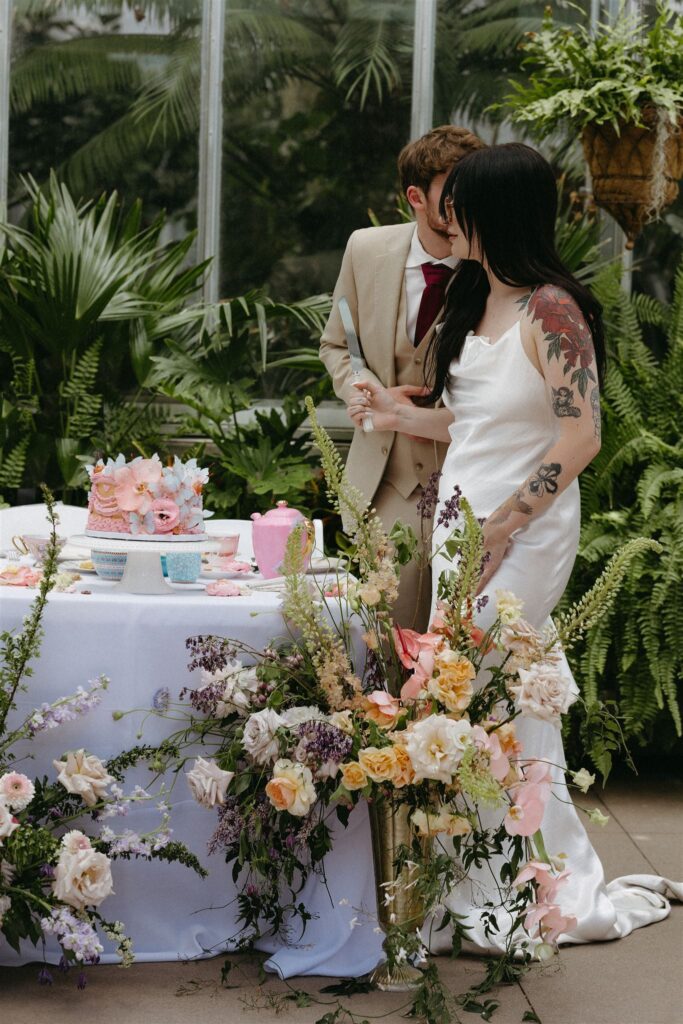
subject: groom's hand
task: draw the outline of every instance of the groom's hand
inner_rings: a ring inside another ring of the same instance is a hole
[[[401,385],[386,389],[392,395],[397,403],[407,405],[414,405],[413,397],[421,397],[429,393],[430,389],[424,386],[410,385]],[[410,434],[405,434],[409,439],[417,442],[429,444],[433,443],[430,439]]]

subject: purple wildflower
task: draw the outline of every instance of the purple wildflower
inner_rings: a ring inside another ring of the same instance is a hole
[[[476,599],[475,606],[476,612],[479,613],[485,608],[489,601],[489,595],[483,594]]]
[[[85,990],[87,983],[86,974],[82,971],[78,974],[77,985],[78,990]]]
[[[441,507],[437,521],[438,526],[448,527],[458,519],[460,512],[460,500],[462,496],[462,492],[459,486],[455,485],[452,496],[441,503]]]
[[[222,679],[207,684],[194,689],[186,686],[180,693],[180,700],[184,700],[187,697],[190,703],[195,710],[206,715],[211,716],[215,713],[217,704],[223,697],[226,686],[226,680]]]
[[[301,724],[296,731],[300,739],[293,756],[297,761],[309,764],[319,778],[329,777],[335,775],[339,765],[350,753],[352,746],[352,739],[337,727],[324,721],[312,720]]]
[[[244,820],[239,812],[239,799],[234,796],[228,796],[224,805],[218,807],[218,824],[208,843],[208,852],[212,854],[221,850],[228,849],[238,843],[245,826]]]
[[[40,732],[53,729],[63,724],[74,720],[98,706],[102,699],[102,692],[109,686],[109,679],[103,675],[97,679],[89,681],[89,691],[79,686],[75,694],[63,698],[50,704],[44,703],[32,713],[28,721],[29,733],[33,736]]]
[[[70,909],[64,907],[53,909],[50,917],[41,919],[41,927],[44,933],[56,935],[60,944],[65,951],[72,953],[75,960],[80,963],[97,963],[103,948],[100,943],[96,932],[90,922],[77,917]],[[49,981],[40,983],[51,984],[51,975]]]
[[[38,974],[38,980],[41,985],[53,985],[53,978],[51,973],[46,967],[42,967]]]
[[[432,519],[438,499],[438,487],[441,471],[434,471],[430,476],[428,482],[423,490],[417,503],[417,509],[418,513],[422,519]]]
[[[236,655],[236,649],[224,638],[212,635],[204,636],[200,635],[186,639],[185,644],[191,656],[188,666],[190,671],[199,668],[211,673],[224,669]]]
[[[156,710],[164,712],[169,709],[170,699],[170,691],[168,687],[164,686],[156,690],[152,698],[152,707]]]

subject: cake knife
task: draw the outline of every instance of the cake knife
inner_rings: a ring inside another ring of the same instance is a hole
[[[359,339],[356,332],[348,301],[345,296],[341,296],[338,302],[338,307],[348,346],[352,370],[352,377],[354,381],[360,382],[362,378],[362,372],[367,365],[363,357]],[[362,427],[364,432],[370,432],[374,430],[372,414],[368,412],[362,417]]]

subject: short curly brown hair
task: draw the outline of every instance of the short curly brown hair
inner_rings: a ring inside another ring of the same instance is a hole
[[[410,185],[418,186],[426,194],[434,177],[440,173],[449,172],[462,157],[471,152],[485,147],[486,144],[468,129],[448,124],[435,128],[418,139],[407,144],[400,152],[398,158],[398,169],[404,194]]]

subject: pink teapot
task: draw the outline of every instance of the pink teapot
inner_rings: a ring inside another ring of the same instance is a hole
[[[256,561],[260,572],[264,578],[270,579],[280,574],[288,537],[294,528],[300,523],[304,525],[302,543],[304,559],[304,568],[308,568],[314,541],[314,525],[297,510],[289,507],[286,501],[282,500],[276,503],[276,507],[263,514],[254,513],[250,516],[253,521],[253,548]]]

